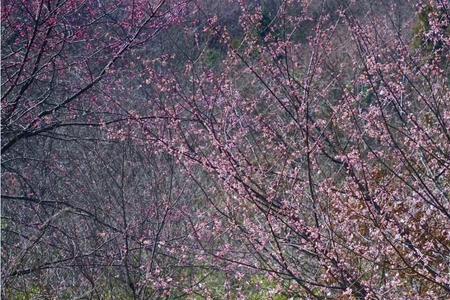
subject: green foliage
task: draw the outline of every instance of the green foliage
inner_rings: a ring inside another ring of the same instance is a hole
[[[258,34],[261,39],[264,39],[270,31],[270,27],[271,25],[272,19],[267,11],[263,11],[262,16],[262,18],[260,26],[258,29]]]
[[[257,34],[262,43],[266,43],[265,39],[270,33],[270,40],[274,42],[275,41],[282,39],[283,31],[273,22],[273,18],[270,13],[267,9],[263,9],[262,14],[262,19],[258,28],[257,29]]]
[[[42,292],[41,288],[37,286],[32,286],[29,290],[23,291],[10,291],[12,290],[7,291],[7,295],[9,295],[10,299],[13,300],[27,300],[40,299],[44,299],[42,296]]]
[[[416,24],[413,29],[413,37],[412,46],[416,49],[421,49],[427,52],[431,52],[435,49],[442,49],[444,46],[444,42],[440,41],[436,42],[436,41],[433,42],[426,38],[426,33],[431,30],[430,17],[431,14],[436,14],[441,19],[447,17],[447,13],[442,10],[438,10],[430,5],[427,5],[418,15],[418,19]],[[444,29],[444,35],[448,36],[450,33],[450,26],[446,25],[443,29]]]
[[[363,86],[360,91],[362,98],[361,105],[365,108],[369,107],[373,102],[375,98],[375,94],[373,93],[372,89],[367,86]]]
[[[213,48],[209,48],[205,50],[205,52],[204,57],[206,65],[209,67],[214,67],[218,65],[221,62],[223,54],[218,50]]]
[[[231,41],[231,45],[233,49],[237,49],[241,47],[241,44],[242,42],[240,38],[233,38],[232,43]]]
[[[4,230],[8,228],[8,223],[6,219],[2,218],[0,220],[0,229],[3,230]]]
[[[263,299],[284,300],[288,300],[290,297],[286,294],[283,293],[272,295],[271,291],[276,289],[277,284],[269,279],[265,276],[259,275],[252,277],[249,283],[249,290],[248,299],[254,300]]]
[[[252,300],[258,300],[265,299],[278,300],[301,299],[287,292],[291,284],[286,281],[282,282],[283,286],[283,290],[281,293],[276,291],[279,287],[276,286],[280,283],[279,282],[272,280],[266,276],[260,275],[247,276],[239,280],[233,279],[230,280],[223,272],[216,272],[206,277],[203,277],[206,275],[199,276],[204,278],[202,282],[202,289],[209,292],[209,295],[214,299],[225,299],[231,296],[232,299],[238,298],[238,296],[243,296],[247,299]],[[204,295],[197,295],[191,299],[201,300],[204,299]]]
[[[417,49],[421,48],[426,45],[425,37],[425,33],[430,29],[429,18],[429,14],[432,10],[431,6],[427,6],[426,8],[421,11],[418,15],[418,18],[417,23],[413,29],[414,36],[413,39],[413,47]],[[429,44],[427,48],[430,47]]]

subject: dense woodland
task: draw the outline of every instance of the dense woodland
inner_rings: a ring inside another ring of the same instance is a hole
[[[5,299],[450,299],[450,112],[449,71],[450,23],[449,0],[1,0],[1,295]]]

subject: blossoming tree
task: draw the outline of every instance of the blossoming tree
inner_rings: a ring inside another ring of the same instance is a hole
[[[54,250],[55,268],[63,265],[73,271],[76,266],[59,260],[89,257],[92,269],[83,276],[91,297],[103,297],[106,279],[117,275],[128,297],[242,298],[279,296],[306,299],[444,299],[450,295],[450,205],[449,201],[450,177],[449,6],[448,1],[284,1],[225,1],[221,13],[215,15],[209,1],[173,2],[108,2],[44,1],[31,4],[6,3],[2,12],[5,26],[3,44],[2,138],[3,200],[9,203],[26,202],[32,206],[4,205],[5,216],[15,222],[7,228],[22,228],[27,235],[7,245],[3,281],[19,287],[17,277],[23,278],[43,269],[49,266],[34,257],[47,245],[67,244],[63,250]],[[55,160],[68,180],[54,189],[41,181],[52,172],[59,174],[51,164],[31,163],[32,140],[45,147],[47,139],[58,139],[57,146],[43,151],[38,160]],[[92,237],[72,223],[77,218],[58,218],[68,210],[80,213],[88,219]],[[80,255],[60,256],[71,247],[63,236],[76,236],[85,245]],[[43,206],[66,197],[71,206],[48,212]],[[98,199],[98,207],[67,192],[67,187]],[[270,287],[270,293],[255,296],[254,279]],[[83,167],[74,172],[75,159],[84,159]],[[50,274],[74,278],[72,273],[55,272]],[[229,24],[234,17],[224,12],[235,12],[238,24]],[[123,271],[107,273],[115,264]],[[67,150],[73,139],[79,146]],[[96,268],[98,262],[110,268]],[[102,162],[89,163],[94,157]]]

